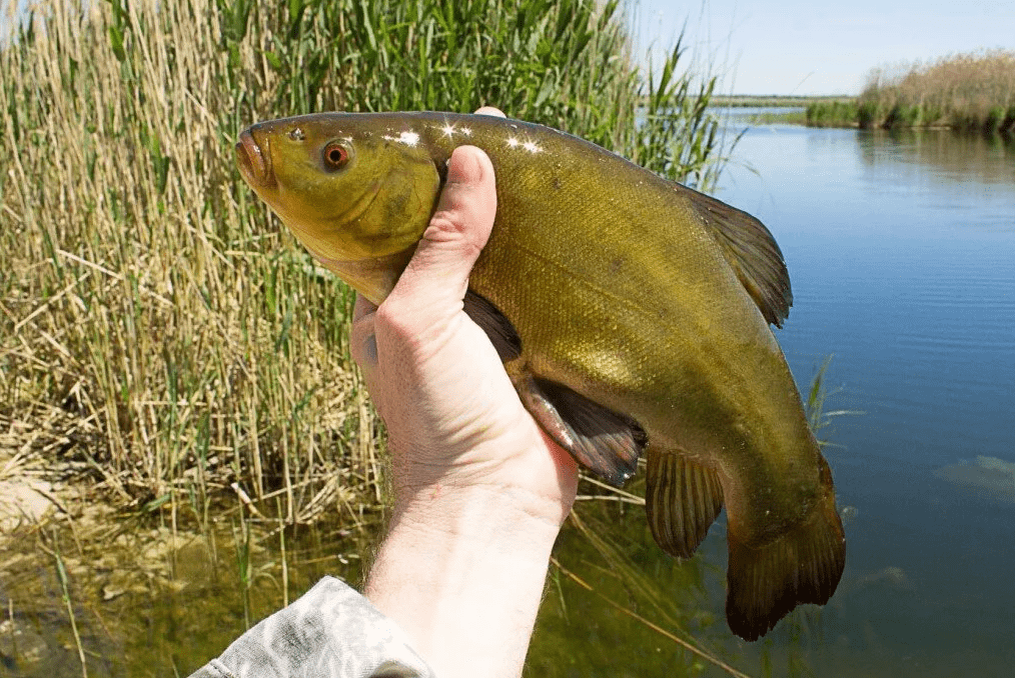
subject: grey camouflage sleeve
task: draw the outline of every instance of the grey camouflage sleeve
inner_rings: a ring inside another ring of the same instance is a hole
[[[405,634],[360,594],[335,578],[325,577],[297,601],[260,622],[233,642],[222,655],[192,674],[192,678],[434,678],[433,672],[411,647]]]

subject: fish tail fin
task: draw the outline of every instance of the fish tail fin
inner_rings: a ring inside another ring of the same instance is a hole
[[[844,568],[845,550],[843,527],[835,508],[834,494],[829,490],[807,518],[775,540],[760,546],[753,546],[740,541],[732,528],[728,532],[729,561],[727,577],[728,589],[726,608],[727,621],[731,631],[745,640],[752,641],[767,633],[779,620],[801,603],[825,604],[835,591]]]
[[[673,556],[689,558],[703,539],[722,508],[723,494],[717,473],[679,453],[649,447],[647,466],[646,509],[648,520],[654,539],[661,548]]]

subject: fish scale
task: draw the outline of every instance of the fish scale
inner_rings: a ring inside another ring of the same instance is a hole
[[[598,146],[550,128],[498,117],[444,113],[321,114],[258,123],[241,134],[236,153],[243,177],[314,256],[374,303],[381,303],[405,267],[436,206],[452,150],[465,143],[483,148],[495,166],[498,206],[493,232],[471,273],[465,309],[492,340],[524,405],[548,434],[591,471],[618,486],[635,472],[639,456],[647,456],[646,511],[654,538],[663,549],[678,557],[690,557],[724,505],[728,516],[727,622],[735,634],[754,641],[800,603],[824,604],[835,591],[844,566],[845,544],[829,468],[808,426],[794,381],[769,324],[781,325],[793,300],[783,257],[769,231],[753,217],[715,199],[659,177]]]

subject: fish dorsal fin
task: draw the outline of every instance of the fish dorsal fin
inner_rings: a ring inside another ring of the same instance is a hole
[[[717,473],[712,469],[697,463],[682,453],[651,448],[647,451],[648,461],[646,495],[646,509],[648,520],[654,539],[661,548],[672,555],[683,558],[689,558],[707,534],[709,528],[719,514],[723,504],[723,493]]]
[[[526,408],[550,437],[573,456],[581,464],[611,484],[619,487],[635,472],[638,458],[646,440],[645,433],[636,422],[597,403],[558,383],[527,376],[515,385]]]
[[[691,193],[691,203],[720,247],[721,251],[743,285],[755,302],[768,323],[781,327],[789,312],[792,302],[792,294],[787,268],[780,249],[768,229],[757,219],[712,197],[696,192]]]

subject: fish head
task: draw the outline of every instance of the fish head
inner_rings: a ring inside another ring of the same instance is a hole
[[[317,114],[259,123],[242,132],[236,145],[237,162],[243,178],[316,259],[376,304],[387,296],[412,254],[427,225],[439,195],[441,178],[434,160],[423,146],[407,142],[411,137],[393,137],[367,115]]]

